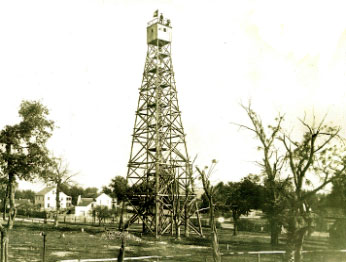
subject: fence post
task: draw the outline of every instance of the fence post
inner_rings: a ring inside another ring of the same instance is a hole
[[[45,262],[46,260],[45,261],[46,255],[46,234],[47,233],[43,232],[41,234],[43,237],[43,248],[42,261]]]
[[[258,253],[257,256],[257,262],[260,262],[260,253]]]

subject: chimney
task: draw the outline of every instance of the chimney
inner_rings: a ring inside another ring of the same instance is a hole
[[[77,200],[76,206],[77,205],[79,205],[81,201],[81,195],[78,195]]]

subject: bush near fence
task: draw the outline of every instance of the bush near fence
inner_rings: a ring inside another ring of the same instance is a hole
[[[265,220],[257,219],[249,219],[245,218],[243,219],[239,219],[238,224],[238,229],[239,231],[256,232],[269,232],[269,228],[268,224]]]
[[[210,219],[203,218],[201,220],[200,218],[201,226],[204,227],[210,227],[209,220]],[[199,226],[198,221],[198,219],[196,218],[191,218],[190,220],[193,225],[197,227]],[[221,228],[221,222],[220,224],[217,220],[216,222],[216,226],[217,228]]]
[[[340,218],[339,220],[338,218],[329,230],[329,240],[331,245],[337,248],[346,248],[346,219],[344,218]]]
[[[32,210],[22,209],[18,209],[17,211],[17,215],[22,216],[36,218],[47,218],[47,212],[45,211]]]

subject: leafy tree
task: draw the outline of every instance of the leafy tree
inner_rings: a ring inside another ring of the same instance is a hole
[[[20,106],[19,115],[22,119],[20,123],[6,126],[0,132],[0,164],[1,168],[8,179],[7,185],[8,187],[8,195],[10,207],[9,212],[8,228],[12,230],[14,218],[16,214],[15,205],[15,185],[17,179],[31,181],[35,178],[46,175],[46,171],[51,163],[46,146],[46,142],[51,135],[54,128],[54,122],[47,119],[49,110],[37,101],[23,101]]]
[[[234,229],[233,234],[237,236],[237,227],[238,221],[241,215],[248,215],[251,209],[257,209],[261,208],[263,196],[262,198],[262,188],[255,182],[251,176],[247,176],[239,182],[229,182],[227,195],[223,197],[226,198],[226,206],[232,211],[232,215],[234,223]]]
[[[6,192],[4,200],[5,214],[7,203],[7,199],[9,199],[9,217],[7,226],[0,225],[1,239],[1,262],[8,259],[7,249],[9,240],[7,231],[13,228],[14,219],[16,215],[15,200],[15,190],[18,179],[27,181],[31,181],[36,178],[46,175],[46,171],[51,162],[48,155],[48,150],[46,147],[46,143],[54,128],[54,123],[46,118],[48,115],[48,109],[39,102],[35,101],[23,101],[20,106],[19,113],[21,120],[18,124],[10,125],[5,126],[0,132],[0,168],[4,177],[6,177]]]
[[[99,223],[100,226],[102,222],[102,220],[104,224],[105,223],[107,219],[112,217],[113,211],[106,206],[97,206],[91,211],[93,216],[95,215],[98,219]]]
[[[250,119],[250,125],[239,125],[240,127],[248,130],[254,134],[259,143],[258,149],[262,154],[262,160],[255,162],[260,166],[265,177],[265,183],[267,198],[267,204],[263,211],[265,212],[269,222],[271,235],[271,244],[274,246],[278,245],[280,232],[282,223],[280,214],[285,205],[283,201],[282,192],[282,188],[286,186],[286,181],[281,178],[281,171],[285,163],[285,159],[280,152],[278,145],[278,140],[282,127],[282,123],[285,117],[279,114],[275,119],[274,124],[265,127],[262,120],[252,108],[250,102],[248,106],[241,105]]]
[[[339,177],[332,181],[332,189],[330,193],[326,197],[325,201],[327,206],[341,209],[346,216],[346,175],[342,173]]]
[[[210,177],[213,172],[214,169],[216,164],[216,160],[213,160],[210,168],[206,167],[203,169],[196,167],[198,173],[203,185],[204,192],[208,200],[209,206],[210,223],[211,231],[212,242],[213,258],[214,262],[221,262],[221,253],[220,255],[218,236],[216,225],[215,216],[215,204],[214,200],[217,190],[217,188],[211,185],[210,181]]]
[[[116,177],[112,179],[110,184],[107,186],[103,187],[102,191],[107,194],[115,198],[120,202],[124,200],[125,200],[128,189],[128,187],[127,182],[125,178],[121,176],[116,176]]]
[[[16,190],[15,195],[15,199],[28,199],[33,203],[34,203],[35,197],[35,192],[29,189],[30,190]]]
[[[81,197],[84,193],[84,189],[80,186],[76,185],[70,185],[62,184],[61,187],[61,191],[68,195],[72,197],[72,205],[76,205],[77,204],[78,196],[81,195]]]
[[[87,187],[86,189],[85,187],[83,194],[82,192],[82,197],[96,198],[98,195],[98,188],[94,187]]]
[[[96,198],[98,195],[98,188],[94,187],[90,187],[84,188],[80,186],[73,183],[69,183],[69,184],[64,183],[62,184],[61,185],[61,191],[65,193],[67,195],[72,197],[72,205],[77,205],[78,196],[84,197],[87,198]]]

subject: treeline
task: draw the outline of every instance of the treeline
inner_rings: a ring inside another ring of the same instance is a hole
[[[271,194],[260,175],[255,175],[251,174],[237,182],[220,182],[215,187],[214,204],[215,202],[215,216],[218,217],[232,218],[234,225],[234,235],[236,235],[240,221],[239,220],[241,216],[248,216],[251,211],[259,210],[264,214],[270,213],[270,203],[272,199]],[[306,205],[314,215],[308,230],[310,235],[314,231],[328,231],[327,220],[335,219],[334,224],[329,231],[332,235],[335,230],[339,232],[338,238],[335,242],[338,247],[346,247],[346,235],[343,229],[346,225],[346,221],[342,223],[344,216],[346,219],[346,178],[334,180],[330,191],[325,193],[316,193],[310,198]],[[204,193],[201,198],[201,209],[204,214],[209,212],[207,197]],[[282,216],[277,225],[283,228],[285,219]],[[280,209],[286,209],[286,204],[283,200]],[[242,221],[243,224],[249,223],[248,228],[251,228],[251,222],[246,222]],[[267,226],[265,226],[265,232],[271,229]],[[265,214],[263,217],[266,218]]]
[[[99,193],[99,189],[95,187],[90,187],[84,188],[80,186],[74,185],[71,186],[67,184],[62,184],[59,189],[67,195],[72,197],[72,205],[76,205],[77,204],[77,200],[79,195],[84,198],[95,198],[97,197]]]

